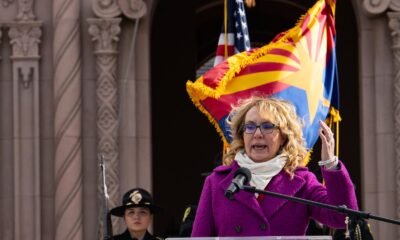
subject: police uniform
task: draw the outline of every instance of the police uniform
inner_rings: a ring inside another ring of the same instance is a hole
[[[110,214],[119,217],[123,217],[126,209],[130,208],[139,207],[145,207],[149,209],[152,215],[153,214],[161,212],[161,208],[154,204],[153,198],[150,193],[145,190],[141,188],[134,188],[127,192],[123,196],[122,205],[114,208],[110,211]],[[127,228],[127,230],[121,234],[113,236],[114,240],[131,240],[135,239],[131,237],[129,232]],[[154,236],[147,231],[143,239],[138,240],[163,240],[161,238]]]
[[[195,217],[197,209],[197,205],[189,205],[185,210],[183,218],[180,226],[179,233],[179,237],[190,237],[191,235],[193,224]]]
[[[126,230],[126,231],[119,235],[114,236],[114,240],[134,240],[134,238],[131,238],[130,234],[128,230]],[[162,240],[162,238],[156,237],[151,234],[148,232],[147,231],[143,239],[141,240]]]

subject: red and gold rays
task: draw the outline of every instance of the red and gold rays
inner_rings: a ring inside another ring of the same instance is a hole
[[[293,43],[292,39],[278,42],[267,54],[259,58],[245,68],[226,85],[223,95],[230,95],[235,93],[257,88],[274,82],[278,82],[304,90],[306,92],[310,114],[310,121],[312,122],[316,114],[320,101],[324,106],[329,107],[329,100],[324,97],[324,73],[326,64],[327,46],[327,39],[326,18],[323,14],[319,16],[312,16],[312,19],[318,19],[315,21],[307,21],[308,26],[302,28],[303,36]]]
[[[334,22],[335,0],[317,0],[316,4],[303,16],[293,28],[280,34],[270,43],[260,48],[237,54],[229,58],[206,73],[194,82],[187,81],[187,90],[192,101],[209,119],[223,136],[224,142],[229,139],[224,120],[237,100],[256,94],[283,96],[294,102],[297,93],[306,97],[294,104],[301,110],[299,114],[310,121],[307,125],[311,130],[307,129],[303,130],[309,138],[309,147],[315,143],[314,128],[313,122],[316,117],[325,118],[329,108],[335,79],[332,67],[337,65],[334,53],[335,47],[335,29]]]

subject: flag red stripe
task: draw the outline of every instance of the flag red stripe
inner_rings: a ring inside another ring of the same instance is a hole
[[[298,68],[284,63],[276,63],[273,62],[269,63],[259,63],[251,65],[249,65],[246,67],[238,74],[235,76],[240,76],[249,74],[253,74],[261,72],[274,71],[286,71],[295,72],[299,70]]]
[[[216,55],[222,56],[225,56],[225,45],[219,45],[217,46]],[[234,54],[234,47],[233,45],[229,45],[227,46],[228,50],[228,56],[230,56]]]
[[[269,96],[286,89],[291,86],[285,83],[277,82],[273,82],[250,89],[238,92],[232,94],[222,95],[219,99],[207,98],[205,100],[201,101],[201,105],[204,106],[213,118],[219,121],[229,113],[231,109],[232,104],[236,104],[239,99],[243,99],[248,98],[254,94],[260,93],[264,96]]]
[[[221,79],[229,69],[229,66],[227,61],[223,61],[215,67],[203,74],[203,84],[211,88],[216,89]]]
[[[298,59],[296,55],[295,55],[290,51],[289,51],[285,49],[275,48],[271,50],[267,53],[269,54],[278,55],[284,56],[293,60],[300,64],[300,60]]]

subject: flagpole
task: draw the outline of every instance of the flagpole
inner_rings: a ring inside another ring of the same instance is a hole
[[[224,58],[225,60],[228,56],[228,42],[227,25],[227,21],[228,17],[227,10],[227,1],[229,0],[224,0],[224,35],[225,39],[224,50]]]

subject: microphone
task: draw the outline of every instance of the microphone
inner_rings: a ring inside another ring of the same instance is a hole
[[[237,169],[234,174],[234,178],[231,183],[230,185],[225,192],[225,196],[229,199],[233,199],[235,193],[242,189],[243,185],[247,184],[251,179],[251,173],[249,169],[242,167],[238,169]]]

